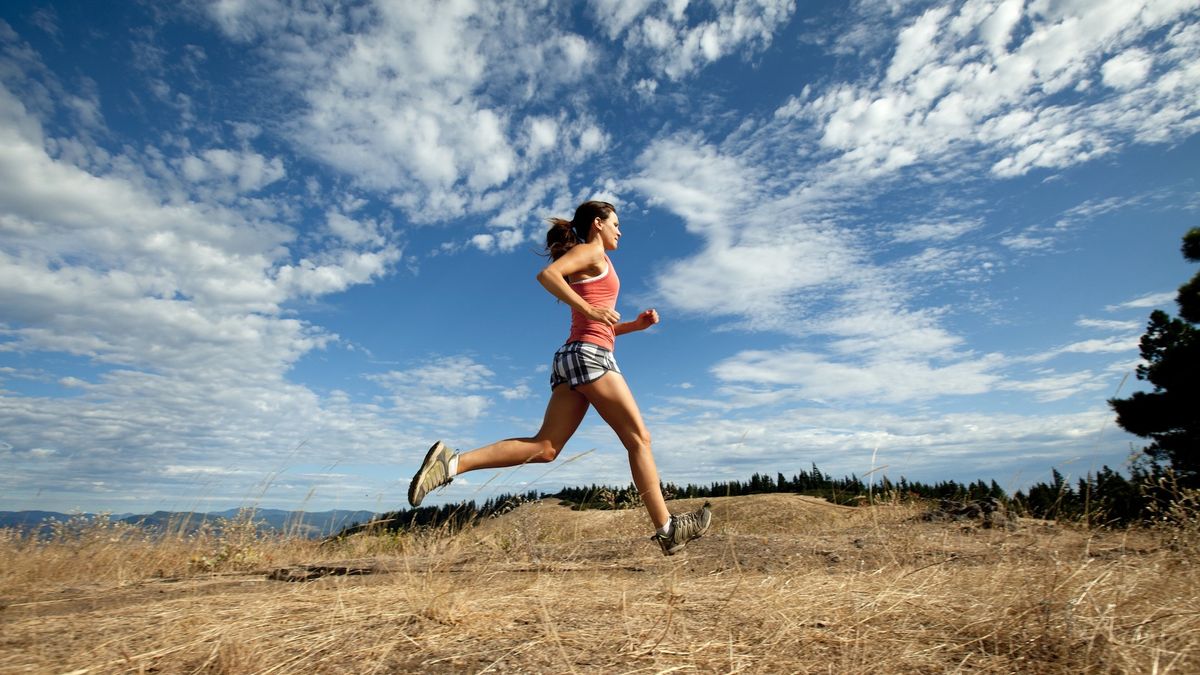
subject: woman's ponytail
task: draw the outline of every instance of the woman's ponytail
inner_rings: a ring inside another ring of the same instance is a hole
[[[560,218],[549,218],[551,226],[546,235],[546,243],[545,252],[552,260],[556,260],[580,242],[576,236],[571,226],[571,222]]]
[[[590,201],[582,204],[577,208],[573,219],[569,221],[559,218],[548,218],[551,228],[547,231],[545,252],[552,260],[556,260],[576,245],[586,242],[591,230],[592,223],[596,217],[606,219],[616,210],[611,203],[598,201]]]

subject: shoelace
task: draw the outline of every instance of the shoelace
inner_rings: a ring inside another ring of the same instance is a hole
[[[699,514],[692,512],[676,517],[676,527],[681,528],[694,527],[698,525]]]

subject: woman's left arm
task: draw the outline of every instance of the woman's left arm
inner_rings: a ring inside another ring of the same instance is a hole
[[[614,326],[614,332],[617,336],[637,331],[643,330],[658,323],[660,319],[656,310],[652,308],[642,312],[634,321],[619,323]]]

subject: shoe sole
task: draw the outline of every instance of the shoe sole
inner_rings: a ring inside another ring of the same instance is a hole
[[[440,448],[445,446],[441,441],[437,441],[430,448],[422,462],[421,467],[418,472],[411,481],[408,495],[408,499],[411,506],[415,507],[419,506],[419,502],[414,500],[415,493],[418,487],[431,468],[430,461]]]

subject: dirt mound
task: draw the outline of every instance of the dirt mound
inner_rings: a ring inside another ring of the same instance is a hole
[[[815,528],[842,527],[862,521],[862,513],[859,509],[836,505],[819,498],[788,494],[764,494],[739,497],[673,500],[667,505],[673,513],[680,513],[696,509],[706,502],[710,503],[714,518],[710,534],[735,533],[745,535],[769,535],[795,533],[799,529],[810,531]],[[524,504],[509,512],[487,520],[473,528],[472,534],[482,541],[532,535],[539,541],[561,543],[613,538],[632,539],[648,537],[652,530],[644,509],[574,511],[568,502],[555,499],[546,500]]]
[[[663,570],[682,564],[692,571],[713,573],[744,568],[761,570],[780,569],[805,561],[839,558],[831,546],[836,539],[837,548],[851,547],[854,540],[862,541],[867,528],[879,527],[879,508],[869,514],[866,510],[835,505],[817,498],[786,494],[766,494],[749,496],[671,501],[668,506],[675,514],[696,509],[706,502],[711,504],[714,524],[705,536],[689,545],[684,555],[666,559],[650,540],[651,526],[644,509],[576,511],[555,499],[526,504],[459,534],[453,567],[462,569],[483,566],[498,570],[533,570],[620,569],[638,572]],[[883,519],[898,522],[912,516],[910,510]]]
[[[1002,501],[992,497],[961,502],[946,499],[940,500],[938,506],[921,515],[923,521],[946,521],[975,523],[984,528],[1002,528],[1015,530],[1017,525],[1017,516],[1010,512]]]

